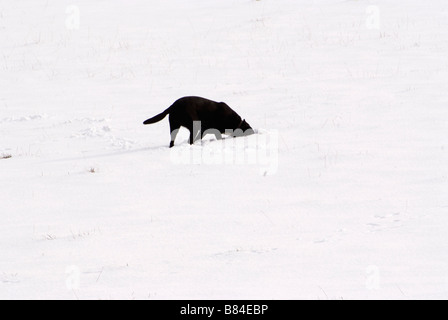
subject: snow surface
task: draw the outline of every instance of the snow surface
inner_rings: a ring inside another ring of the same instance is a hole
[[[448,2],[440,0],[425,1],[347,0],[225,0],[118,1],[2,0],[0,10],[0,299],[447,299],[448,292]],[[229,147],[236,152],[259,151],[261,138],[277,138],[277,149],[271,150],[274,169],[264,169],[260,163],[206,163],[204,149],[220,154],[226,146],[210,136],[190,148],[185,130],[170,151],[168,120],[146,127],[142,121],[162,111],[181,96],[196,95],[227,103],[260,132],[254,136],[224,141],[243,141],[243,145]],[[199,155],[199,161],[175,162],[177,154]]]

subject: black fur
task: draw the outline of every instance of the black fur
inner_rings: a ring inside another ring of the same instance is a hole
[[[223,133],[231,133],[233,137],[253,134],[254,132],[248,123],[244,120],[233,110],[226,104],[222,102],[216,102],[200,97],[185,97],[179,99],[171,106],[163,112],[143,122],[144,125],[155,123],[162,120],[169,114],[169,118],[171,137],[170,148],[174,146],[174,141],[178,131],[181,126],[187,128],[190,132],[190,137],[189,141],[191,145],[197,140],[202,138],[204,134],[210,133],[215,134],[217,139],[221,139]],[[194,124],[195,121],[200,121],[200,127]]]

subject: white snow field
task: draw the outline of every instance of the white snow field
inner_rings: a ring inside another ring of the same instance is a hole
[[[1,0],[0,9],[0,299],[448,299],[448,1],[325,0],[173,0],[169,1]],[[145,127],[141,122],[165,110],[180,96],[197,95],[229,104],[259,132],[254,136],[217,141],[212,135],[190,147],[186,130],[182,131],[171,150],[168,119]]]

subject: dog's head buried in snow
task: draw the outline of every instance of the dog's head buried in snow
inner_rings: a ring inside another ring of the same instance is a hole
[[[247,136],[253,134],[254,132],[250,125],[225,103],[212,101],[201,97],[184,97],[177,100],[176,102],[163,112],[143,122],[144,125],[155,123],[163,119],[169,114],[170,131],[171,135],[170,148],[174,146],[174,142],[177,134],[181,126],[187,128],[190,132],[189,142],[192,144],[207,134],[214,134],[217,139],[222,139],[222,134],[226,134],[235,137]]]

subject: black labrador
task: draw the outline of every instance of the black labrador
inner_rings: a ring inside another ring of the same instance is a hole
[[[191,96],[180,98],[176,102],[163,112],[143,122],[144,125],[155,123],[162,120],[169,114],[169,118],[171,137],[170,148],[174,146],[174,142],[177,134],[181,126],[187,128],[190,132],[189,142],[192,144],[197,140],[209,133],[215,135],[217,139],[222,139],[221,134],[225,133],[234,137],[245,136],[255,133],[250,125],[225,103],[212,101],[204,98]]]

